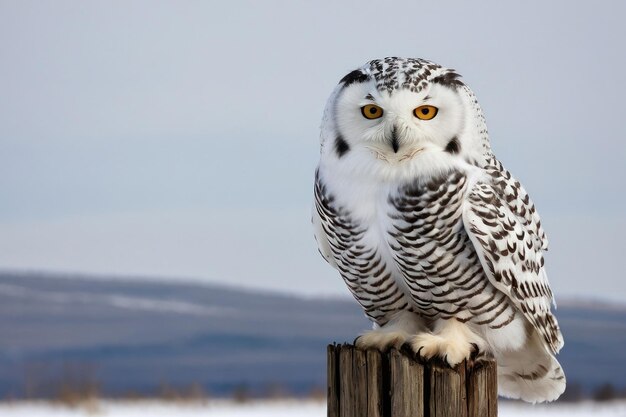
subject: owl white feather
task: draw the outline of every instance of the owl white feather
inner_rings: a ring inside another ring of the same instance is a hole
[[[543,252],[548,245],[538,214],[526,191],[492,154],[485,122],[478,101],[456,72],[426,60],[391,57],[372,61],[345,76],[334,90],[325,109],[321,131],[321,157],[316,174],[313,219],[316,239],[322,256],[336,269],[375,326],[356,340],[359,347],[384,349],[407,344],[424,359],[440,357],[452,366],[478,355],[492,355],[498,362],[499,394],[532,402],[555,400],[565,390],[565,376],[554,355],[563,347],[563,338],[551,309],[553,299],[544,268]]]

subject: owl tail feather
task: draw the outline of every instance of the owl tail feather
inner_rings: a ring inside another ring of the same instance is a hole
[[[535,331],[526,343],[520,350],[499,352],[496,356],[498,367],[498,387],[499,395],[510,398],[519,399],[533,403],[537,402],[554,401],[564,392],[566,384],[565,375],[559,363],[551,352],[547,350]]]

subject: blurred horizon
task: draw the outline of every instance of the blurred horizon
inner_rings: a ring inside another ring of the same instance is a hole
[[[545,264],[557,299],[586,298],[626,302],[626,284],[621,267],[626,221],[623,214],[626,143],[622,116],[626,111],[626,81],[619,73],[626,63],[622,42],[626,38],[625,3],[544,2],[504,3],[491,0],[477,5],[457,0],[442,4],[399,1],[383,5],[375,2],[169,2],[0,1],[0,196],[0,269],[181,279],[289,292],[301,295],[349,296],[342,279],[319,257],[309,223],[313,175],[319,152],[319,123],[327,96],[345,73],[369,60],[384,56],[418,56],[457,69],[476,93],[486,115],[494,151],[535,200],[551,243]]]
[[[176,275],[164,275],[109,273],[104,272],[98,273],[82,272],[82,271],[33,269],[21,268],[0,268],[0,274],[39,280],[59,280],[92,281],[104,283],[122,283],[156,285],[163,285],[172,284],[184,286],[197,286],[201,288],[214,288],[283,297],[307,300],[346,301],[358,306],[352,294],[347,291],[343,292],[306,292],[277,288],[267,288],[263,286],[231,284],[223,280],[213,280],[202,277],[195,277]],[[626,308],[626,301],[616,298],[601,296],[575,295],[558,296],[556,312],[560,306],[600,306],[608,308]]]
[[[0,399],[23,399],[106,398],[202,398],[207,396],[228,397],[323,396],[326,378],[326,346],[332,343],[348,343],[371,325],[356,302],[350,299],[305,297],[197,283],[112,279],[82,279],[70,276],[15,274],[0,271],[0,385]],[[566,372],[569,387],[558,403],[590,399],[626,399],[626,376],[617,364],[626,363],[626,306],[565,300],[555,312],[567,342],[558,357]]]

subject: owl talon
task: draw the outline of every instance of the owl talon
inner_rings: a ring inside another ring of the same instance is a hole
[[[417,357],[421,359],[426,359],[422,357],[421,352],[423,348],[423,346],[420,346],[416,353]]]
[[[445,363],[452,367],[454,367],[465,360],[470,358],[472,353],[472,344],[462,340],[452,339],[445,338],[439,335],[428,333],[415,336],[411,342],[411,346],[420,358],[427,360],[437,357],[442,358]]]
[[[474,343],[471,343],[472,348],[471,351],[470,355],[470,359],[474,360],[475,359],[479,356],[480,352],[478,344]]]

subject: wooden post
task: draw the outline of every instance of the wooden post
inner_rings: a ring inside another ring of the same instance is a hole
[[[351,345],[334,345],[328,345],[328,417],[497,417],[497,387],[496,364],[493,359],[484,360],[471,367],[464,362],[454,369],[435,361],[424,363],[416,359],[414,354],[407,349],[398,350],[392,349],[385,353],[374,350],[362,350]]]

